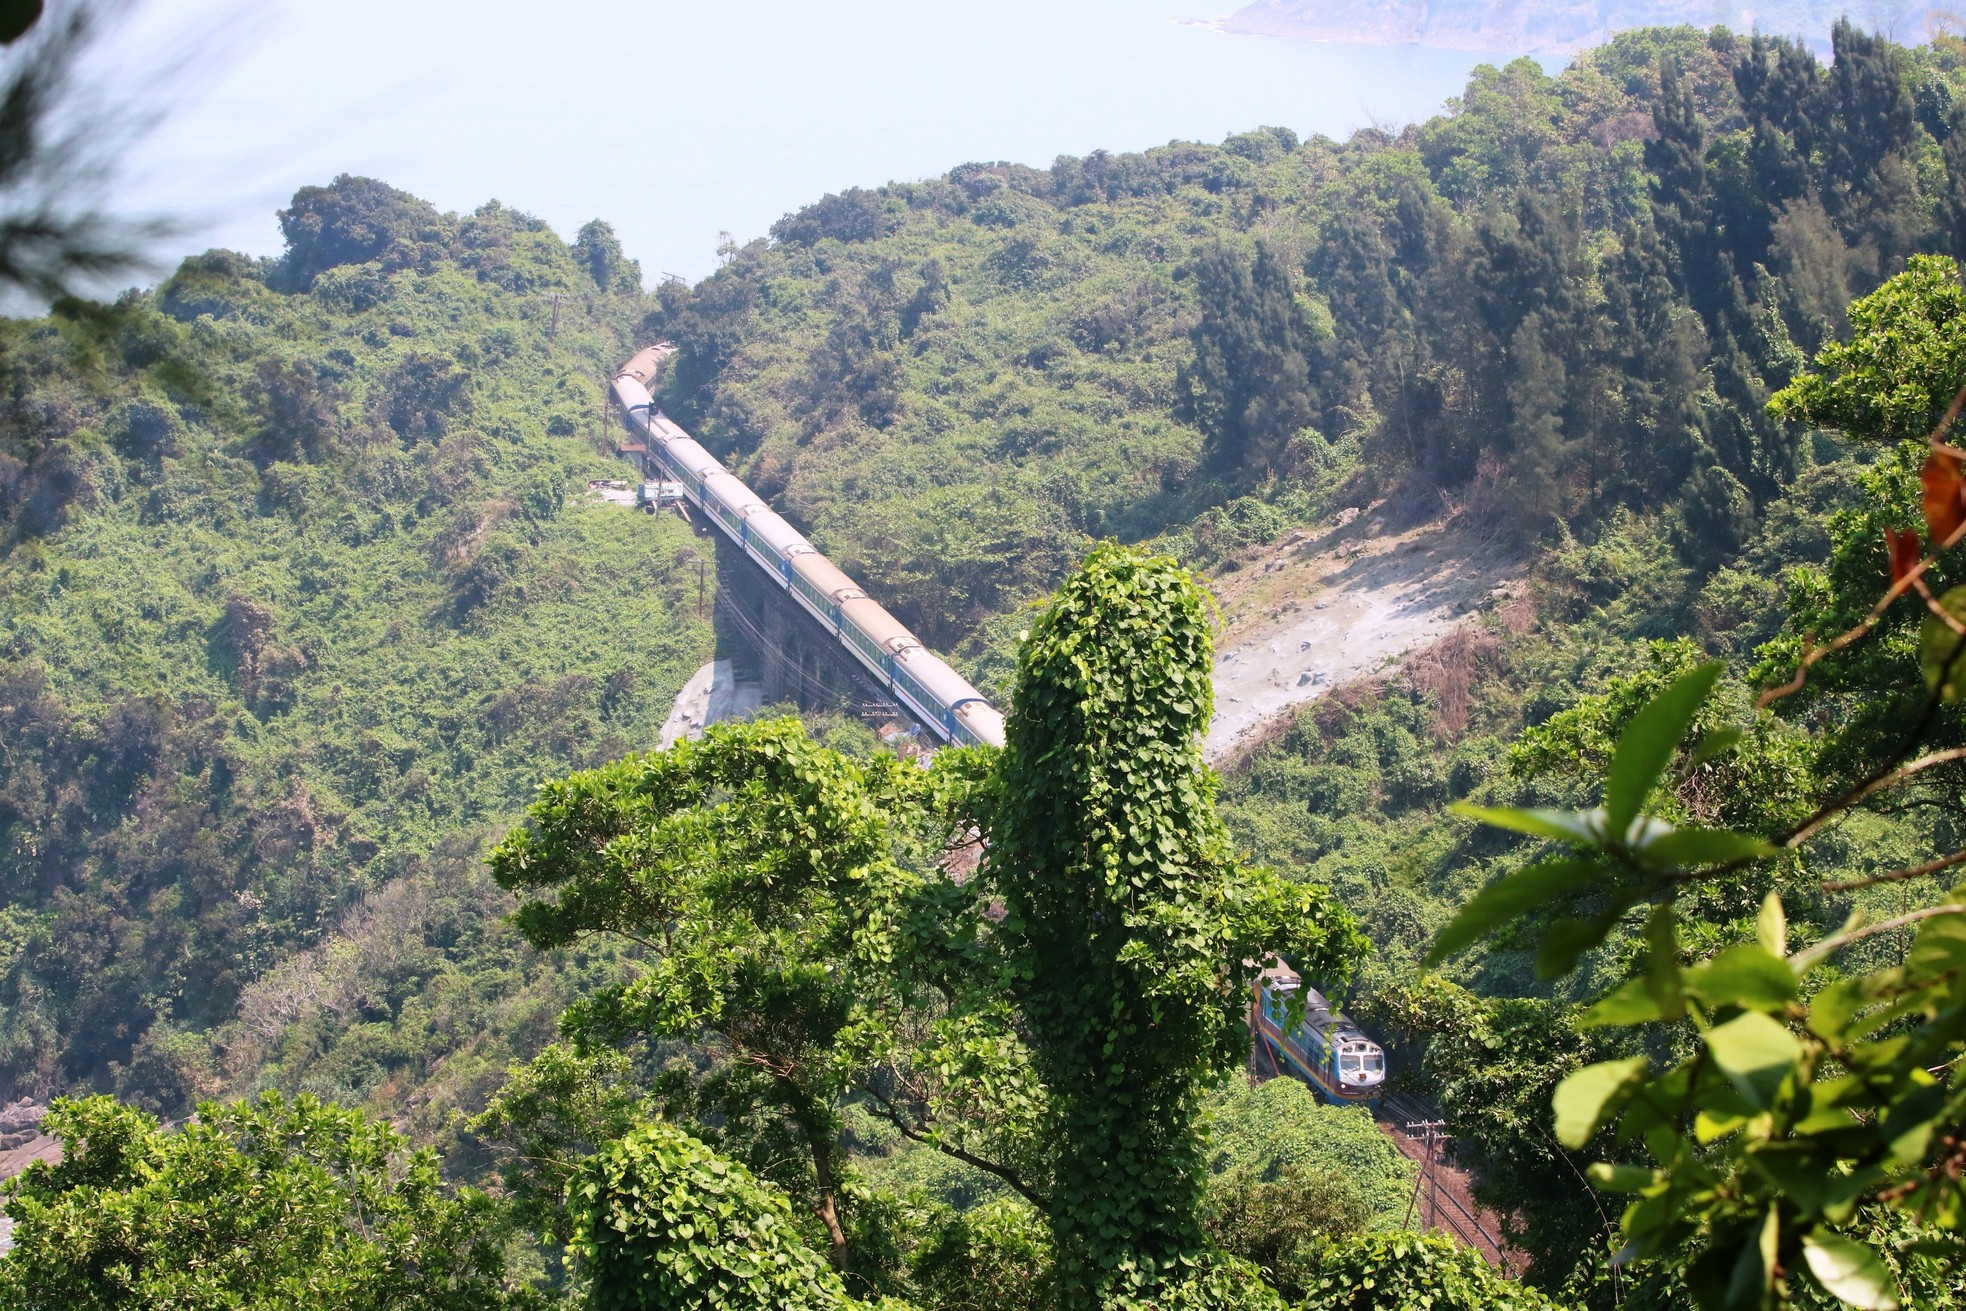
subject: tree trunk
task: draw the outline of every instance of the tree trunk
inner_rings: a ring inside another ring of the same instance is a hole
[[[808,1128],[806,1134],[813,1158],[817,1187],[817,1213],[827,1231],[830,1244],[830,1257],[834,1268],[844,1270],[847,1256],[847,1241],[838,1217],[836,1202],[836,1182],[831,1161],[832,1145],[823,1135]]]

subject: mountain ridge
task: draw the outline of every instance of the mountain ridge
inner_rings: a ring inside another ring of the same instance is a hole
[[[1254,0],[1215,26],[1226,33],[1339,43],[1420,45],[1449,49],[1564,57],[1603,43],[1617,32],[1655,26],[1714,26],[1799,36],[1820,53],[1828,52],[1830,28],[1849,6],[1820,0],[1790,0],[1761,6],[1729,0],[1528,0],[1513,4],[1457,3],[1453,0]],[[1861,15],[1864,21],[1905,39],[1938,29],[1950,11],[1902,4],[1880,4]]]

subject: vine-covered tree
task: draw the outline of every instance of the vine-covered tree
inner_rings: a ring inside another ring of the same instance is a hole
[[[1282,955],[1316,978],[1341,980],[1362,949],[1362,936],[1324,890],[1239,864],[1214,806],[1214,779],[1201,761],[1200,738],[1212,712],[1211,643],[1206,602],[1194,579],[1171,559],[1102,545],[1067,582],[1023,643],[988,823],[988,870],[1006,905],[1001,931],[1010,991],[1050,1098],[1053,1183],[1048,1207],[1059,1252],[1061,1304],[1086,1308],[1152,1299],[1187,1278],[1207,1251],[1198,1213],[1203,1178],[1197,1115],[1201,1093],[1247,1059],[1246,997],[1258,968]]]
[[[803,1241],[782,1194],[672,1125],[656,1123],[640,1127],[611,1143],[582,1165],[568,1189],[574,1250],[582,1263],[587,1305],[594,1311],[667,1311],[671,1308],[716,1308],[720,1311],[848,1311],[860,1305],[848,1295],[837,1274]]]

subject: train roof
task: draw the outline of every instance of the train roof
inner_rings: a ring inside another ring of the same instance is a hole
[[[1315,987],[1307,985],[1299,974],[1285,966],[1276,966],[1263,970],[1260,983],[1265,989],[1285,994],[1302,992],[1304,1004],[1303,1027],[1325,1034],[1330,1039],[1370,1041],[1351,1018],[1333,1009],[1327,997]]]

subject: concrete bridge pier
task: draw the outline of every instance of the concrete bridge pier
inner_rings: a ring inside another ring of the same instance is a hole
[[[717,603],[715,625],[717,659],[729,659],[736,684],[756,683],[764,705],[792,705],[803,711],[891,708],[891,700],[841,648],[835,637],[787,596],[782,588],[733,545],[720,539],[717,544]]]
[[[765,707],[793,707],[800,711],[844,711],[870,719],[912,724],[916,717],[897,706],[883,687],[841,647],[836,637],[804,610],[752,560],[720,535],[706,535],[702,548],[715,554],[714,656],[680,692],[659,740],[664,748],[680,738],[697,736],[709,724],[747,718]]]

